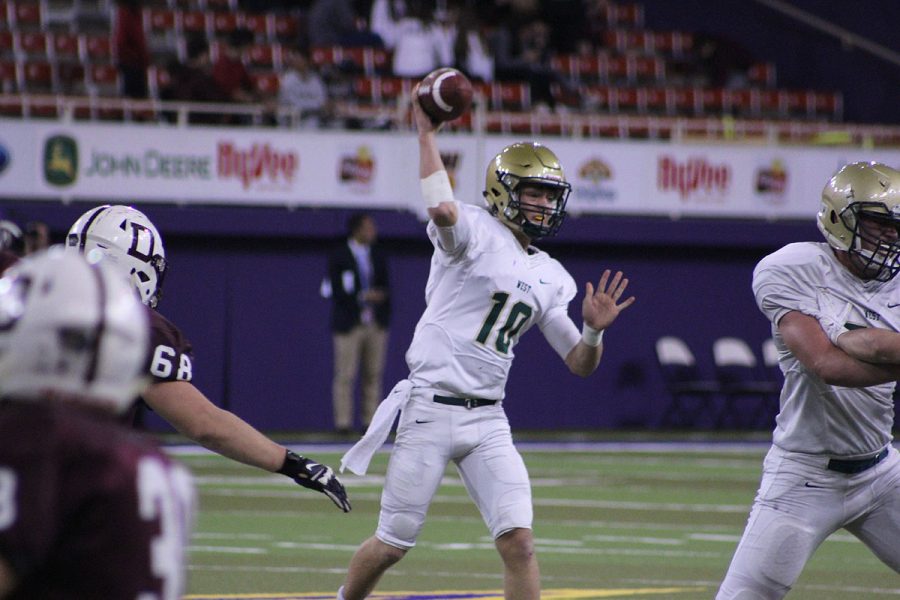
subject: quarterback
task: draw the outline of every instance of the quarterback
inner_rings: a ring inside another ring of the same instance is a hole
[[[148,368],[152,381],[142,395],[142,401],[184,435],[211,450],[234,460],[272,472],[284,474],[300,485],[324,493],[345,513],[351,509],[345,489],[331,468],[297,454],[277,444],[234,414],[215,405],[193,385],[192,346],[178,328],[156,310],[160,298],[167,265],[161,236],[151,221],[140,211],[131,207],[118,205],[105,205],[88,210],[72,225],[67,238],[67,247],[86,256],[89,262],[103,261],[113,265],[129,278],[149,313],[152,348]]]
[[[361,600],[371,592],[384,572],[413,548],[447,464],[453,461],[488,527],[504,565],[504,585],[506,598],[537,600],[541,592],[532,532],[532,501],[528,472],[513,442],[503,405],[505,386],[517,341],[535,324],[573,373],[586,377],[598,367],[603,349],[602,334],[635,297],[622,298],[629,281],[619,272],[604,271],[596,288],[587,282],[582,307],[583,330],[580,334],[566,309],[577,292],[575,282],[562,265],[530,242],[556,233],[563,221],[570,186],[554,153],[538,143],[516,143],[505,148],[488,164],[484,191],[486,208],[456,202],[437,147],[435,127],[414,99],[413,106],[418,132],[422,194],[430,219],[426,230],[434,248],[425,294],[427,306],[418,323],[406,357],[410,372],[380,405],[366,435],[343,457],[342,468],[364,474],[373,450],[383,442],[399,408],[401,415],[384,487],[377,531],[354,554],[338,599]]]
[[[843,527],[863,542],[887,566],[900,573],[900,456],[892,445],[893,393],[900,371],[900,285],[900,172],[878,163],[852,163],[841,168],[824,187],[817,224],[827,243],[806,242],[790,244],[763,259],[754,270],[752,286],[760,310],[769,318],[785,378],[772,444],[764,462],[762,479],[745,529],[716,599],[780,599],[787,594],[816,548],[830,535]]]

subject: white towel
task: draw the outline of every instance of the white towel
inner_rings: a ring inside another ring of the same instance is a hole
[[[373,455],[386,441],[398,412],[403,409],[409,400],[413,386],[412,382],[406,378],[397,383],[385,399],[380,403],[364,436],[349,450],[344,454],[341,460],[340,473],[347,469],[358,475],[365,475],[369,464]]]

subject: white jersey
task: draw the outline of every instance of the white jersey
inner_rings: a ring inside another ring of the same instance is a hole
[[[415,386],[460,396],[502,400],[515,346],[522,335],[535,323],[541,328],[563,328],[567,334],[553,337],[573,341],[569,348],[554,347],[562,355],[572,348],[578,339],[577,328],[568,316],[567,307],[576,294],[575,282],[561,264],[546,253],[533,247],[523,248],[510,229],[483,208],[458,202],[458,229],[468,236],[452,254],[442,249],[435,224],[430,221],[426,230],[435,247],[426,288],[426,309],[417,325],[413,339],[406,355],[411,380]]]
[[[875,453],[890,442],[894,418],[893,401],[894,382],[863,388],[849,388],[829,385],[807,370],[788,350],[778,332],[777,323],[787,312],[797,311],[813,317],[824,323],[840,321],[849,328],[872,327],[900,331],[900,277],[888,282],[864,281],[856,277],[837,261],[831,248],[825,243],[804,242],[790,244],[763,259],[754,270],[752,286],[759,308],[773,324],[773,336],[780,355],[780,366],[785,376],[773,440],[774,444],[788,451],[850,458]]]

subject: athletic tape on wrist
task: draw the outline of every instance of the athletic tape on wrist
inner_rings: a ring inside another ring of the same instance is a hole
[[[453,191],[446,170],[440,170],[420,180],[421,191],[425,206],[429,208],[436,208],[441,202],[453,201]]]
[[[603,335],[605,330],[598,330],[593,328],[586,324],[583,324],[582,335],[582,340],[588,345],[594,347],[599,346],[602,342]]]

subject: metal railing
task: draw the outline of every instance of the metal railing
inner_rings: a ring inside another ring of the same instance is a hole
[[[735,118],[728,116],[694,118],[684,117],[590,114],[579,112],[515,112],[486,110],[482,104],[461,119],[448,124],[448,130],[492,134],[508,134],[586,138],[639,139],[669,140],[676,143],[689,143],[693,141],[774,145],[842,145],[862,147],[900,147],[900,126],[876,124],[869,125],[837,123],[822,121],[790,121]],[[321,124],[298,111],[289,108],[262,104],[195,103],[52,95],[0,94],[0,116],[29,119],[54,119],[63,123],[81,121],[112,122],[135,122],[175,127],[208,125],[269,127],[392,130],[409,131],[413,126],[407,97],[392,104],[369,105],[352,102],[336,103]]]

